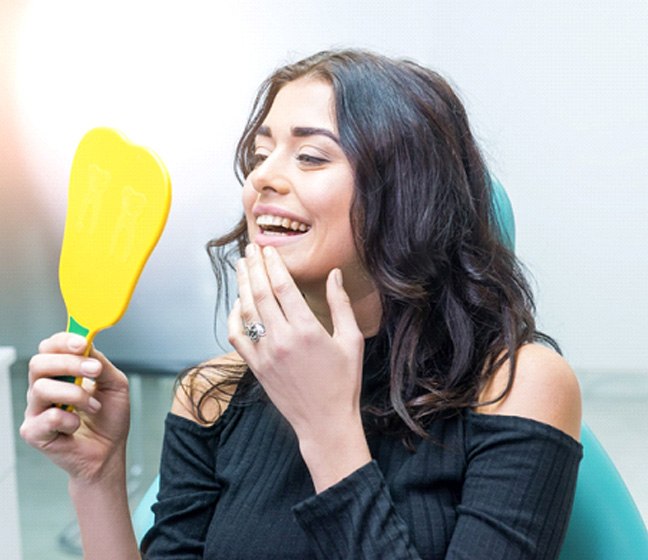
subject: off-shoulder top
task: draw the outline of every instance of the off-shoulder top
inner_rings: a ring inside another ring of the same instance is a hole
[[[458,411],[453,417],[433,421],[428,428],[429,438],[419,440],[413,450],[408,450],[399,437],[369,433],[368,440],[373,460],[333,486],[316,495],[308,471],[300,455],[296,436],[276,408],[267,399],[239,402],[236,395],[216,424],[206,427],[170,413],[167,417],[160,471],[160,491],[154,509],[155,523],[140,545],[146,559],[278,559],[375,560],[428,559],[505,560],[557,558],[565,534],[573,500],[582,447],[573,438],[548,425],[520,417],[481,414],[468,410]],[[364,379],[375,379],[372,360],[367,360],[363,373]]]

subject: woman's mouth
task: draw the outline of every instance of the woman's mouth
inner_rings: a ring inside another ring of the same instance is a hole
[[[256,219],[256,224],[264,235],[275,236],[287,236],[303,234],[310,230],[310,226],[302,222],[279,216],[268,214],[258,215]]]

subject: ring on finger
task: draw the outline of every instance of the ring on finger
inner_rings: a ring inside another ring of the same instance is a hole
[[[262,322],[254,322],[252,323],[244,323],[243,331],[245,335],[250,338],[252,342],[257,343],[260,339],[262,337],[266,335],[266,329]]]

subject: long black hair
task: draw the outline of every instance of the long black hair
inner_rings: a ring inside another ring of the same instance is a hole
[[[515,354],[521,345],[538,339],[555,346],[554,341],[536,330],[532,292],[514,254],[502,241],[496,220],[488,171],[468,123],[466,111],[448,82],[435,72],[410,60],[396,60],[361,50],[324,51],[275,71],[261,86],[236,151],[236,173],[241,182],[254,168],[254,138],[282,86],[304,76],[325,81],[333,87],[340,143],[355,172],[355,187],[350,216],[356,248],[380,295],[382,304],[381,336],[388,344],[387,378],[382,398],[375,399],[366,408],[384,429],[424,435],[426,423],[433,417],[476,406],[482,389],[501,365],[509,361],[509,382],[499,399],[511,389],[515,372]],[[207,244],[222,295],[227,300],[227,271],[249,241],[244,218],[229,233]],[[247,383],[255,384],[248,371]]]

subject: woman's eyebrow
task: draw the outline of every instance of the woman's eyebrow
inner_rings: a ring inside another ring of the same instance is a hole
[[[269,126],[262,125],[257,129],[256,134],[258,136],[262,136],[271,138],[272,136],[271,130]]]
[[[299,137],[303,137],[321,135],[327,137],[332,140],[337,144],[340,144],[339,140],[335,134],[328,129],[313,127],[293,127],[291,130],[293,136]]]
[[[291,130],[292,135],[296,137],[304,137],[321,135],[333,140],[336,144],[340,144],[339,140],[335,134],[328,129],[316,127],[292,127]],[[272,132],[269,126],[263,125],[257,129],[256,135],[265,137],[272,138]]]

